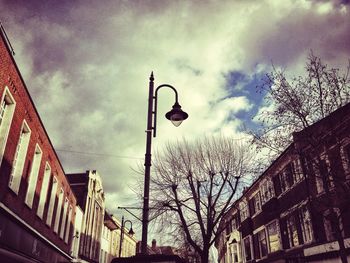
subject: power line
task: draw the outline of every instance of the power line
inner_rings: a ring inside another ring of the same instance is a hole
[[[76,151],[70,150],[56,149],[57,152],[65,152],[77,154],[89,155],[102,156],[112,157],[116,158],[133,159],[138,159],[143,160],[143,158],[137,157],[128,156],[112,155],[114,154],[100,153],[90,152]]]

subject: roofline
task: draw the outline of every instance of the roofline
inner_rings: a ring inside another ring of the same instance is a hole
[[[350,102],[349,102],[344,105],[338,108],[337,109],[330,113],[326,116],[317,121],[305,128],[299,131],[294,132],[294,134],[300,134],[306,132],[311,129],[315,127],[316,125],[320,125],[320,123],[325,122],[331,118],[335,116],[333,115],[339,114],[339,112],[343,110],[347,107],[350,107]]]

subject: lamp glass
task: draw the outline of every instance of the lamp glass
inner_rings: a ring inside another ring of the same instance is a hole
[[[132,228],[133,227],[131,227],[128,233],[130,235],[134,235],[135,234]]]
[[[182,120],[171,120],[172,124],[176,127],[178,127],[182,122]]]
[[[167,119],[168,119],[172,122],[174,126],[178,127],[182,122],[184,120],[188,118],[188,114],[181,110],[181,106],[177,104],[176,104],[172,107],[174,108],[165,115]]]

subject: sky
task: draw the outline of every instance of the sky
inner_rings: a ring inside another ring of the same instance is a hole
[[[15,58],[33,100],[66,173],[83,172],[87,170],[97,170],[102,177],[108,210],[119,217],[126,212],[118,210],[118,206],[138,205],[132,189],[136,181],[142,180],[142,176],[134,171],[142,164],[145,152],[148,85],[150,73],[154,71],[155,85],[170,84],[178,90],[180,106],[189,114],[189,118],[176,128],[163,116],[174,103],[174,93],[169,89],[163,88],[158,94],[157,137],[153,139],[153,152],[161,150],[165,143],[183,139],[194,140],[206,135],[221,134],[239,139],[246,138],[242,131],[243,126],[255,128],[258,124],[251,119],[264,105],[262,95],[256,93],[256,88],[265,74],[271,70],[271,65],[284,69],[291,76],[302,75],[307,55],[311,50],[329,65],[340,67],[346,65],[350,56],[350,0],[344,0],[143,0],[106,0],[100,1],[84,0],[0,0],[0,19],[16,52]]]

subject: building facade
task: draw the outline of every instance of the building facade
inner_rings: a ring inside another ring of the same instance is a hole
[[[76,208],[75,220],[74,225],[73,237],[71,245],[71,250],[72,262],[79,262],[79,252],[80,244],[81,234],[83,223],[84,214],[82,209],[77,205]]]
[[[67,262],[71,261],[70,249],[72,238],[72,228],[75,218],[76,198],[68,182],[61,164],[33,102],[23,79],[14,59],[8,39],[1,25],[0,34],[0,257],[2,262]]]
[[[294,134],[292,143],[251,186],[246,189],[220,224],[220,228],[224,230],[216,245],[219,251],[219,258],[221,263],[232,262],[339,262],[341,254],[350,260],[350,139],[350,103],[302,131]]]
[[[91,262],[99,262],[101,246],[101,240],[104,223],[105,205],[105,201],[101,178],[97,171],[93,170],[89,170],[84,173],[67,174],[70,185],[76,196],[78,205],[83,209],[83,219],[80,236],[79,258],[83,263],[84,261]]]
[[[100,263],[110,263],[112,259],[118,255],[119,241],[118,237],[115,233],[117,232],[118,226],[114,219],[113,220],[113,216],[106,212],[104,218],[104,224],[101,239]]]

